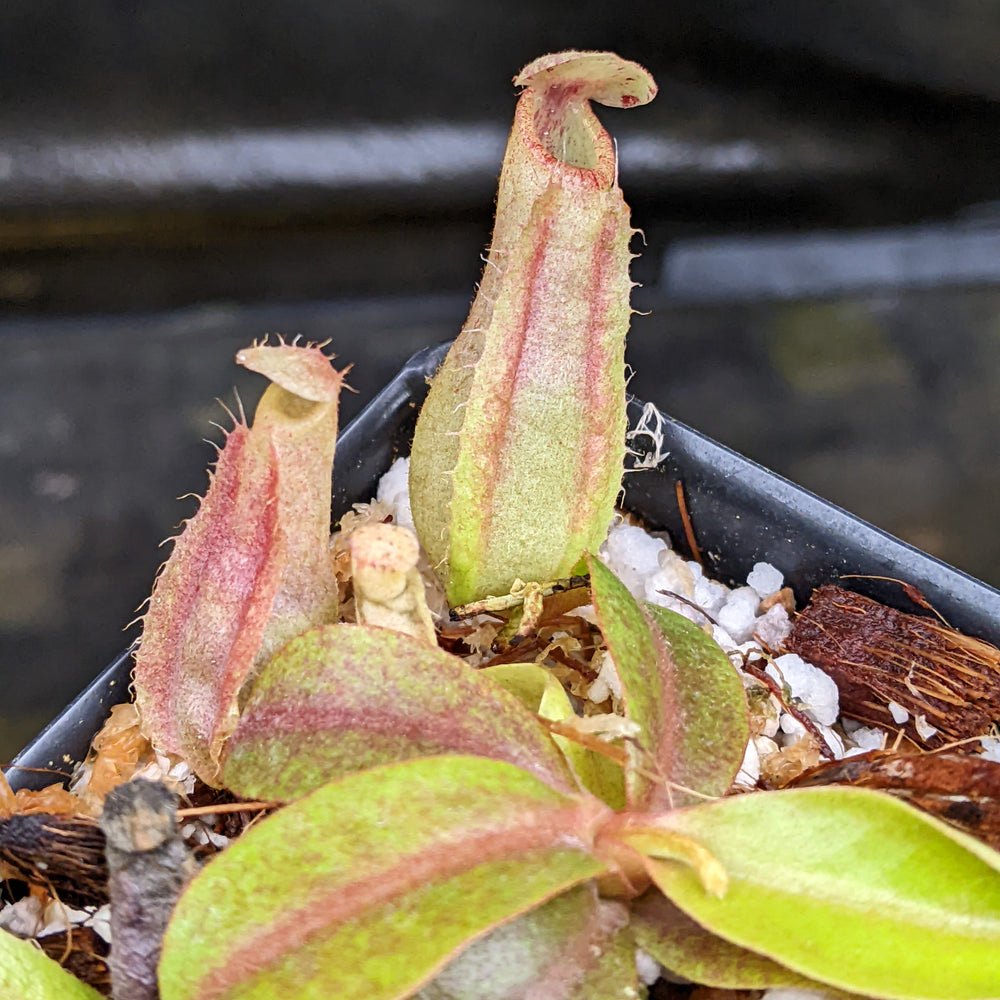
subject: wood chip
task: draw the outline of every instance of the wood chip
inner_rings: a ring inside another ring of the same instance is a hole
[[[774,606],[780,604],[791,616],[795,610],[795,600],[794,593],[791,587],[783,587],[778,591],[763,599],[760,603],[759,613],[764,613]]]
[[[107,901],[107,869],[105,861],[105,839],[95,819],[89,817],[33,813],[16,815],[0,820],[0,860],[8,877],[21,879],[31,884],[45,887],[52,896],[73,907],[99,905]]]
[[[919,746],[937,747],[949,742],[985,734],[994,720],[1000,718],[1000,650],[990,644],[965,635],[929,618],[902,613],[868,598],[833,585],[823,585],[814,591],[809,605],[796,618],[785,648],[827,672],[838,685],[842,715],[892,730],[900,729],[888,707],[891,701],[908,710],[910,717],[903,727],[907,736]]]

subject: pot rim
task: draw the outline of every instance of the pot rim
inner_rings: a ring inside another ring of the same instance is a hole
[[[675,482],[682,482],[689,515],[704,556],[707,574],[731,584],[743,580],[756,561],[768,561],[781,570],[802,606],[814,587],[852,575],[850,588],[901,610],[915,611],[899,585],[875,576],[914,584],[951,625],[962,631],[997,644],[1000,639],[1000,591],[900,540],[631,396],[628,403],[629,425],[634,431],[644,417],[658,439],[655,468],[625,472],[623,505],[654,530],[667,530],[677,550],[688,554],[681,514],[676,501]],[[427,392],[427,382],[443,360],[450,342],[419,350],[343,431],[338,439],[331,510],[335,524],[359,497],[371,498],[378,478],[398,455],[408,453],[419,406]],[[15,757],[6,775],[13,788],[40,788],[52,783],[53,771],[66,775],[87,755],[92,738],[113,706],[130,697],[133,642]],[[631,445],[642,456],[644,435],[632,434]]]

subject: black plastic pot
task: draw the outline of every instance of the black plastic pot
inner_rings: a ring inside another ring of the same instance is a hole
[[[675,545],[683,551],[685,538],[675,490],[676,481],[683,482],[689,514],[710,575],[730,583],[744,580],[755,561],[768,561],[780,569],[802,603],[816,586],[853,574],[891,578],[915,585],[950,624],[964,632],[1000,644],[1000,592],[900,541],[668,417],[660,415],[658,434],[665,459],[654,469],[625,474],[625,506],[654,529],[668,529]],[[332,510],[335,522],[357,501],[366,501],[374,494],[376,482],[397,455],[408,453],[419,405],[427,393],[426,379],[437,369],[449,345],[445,344],[419,351],[341,434],[337,449]],[[14,787],[36,788],[52,783],[52,775],[28,768],[70,770],[84,755],[111,706],[128,699],[132,656],[123,653],[19,754],[7,776]],[[905,610],[913,611],[899,585],[884,580],[851,579],[848,587]],[[630,426],[638,425],[644,406],[629,402]],[[641,435],[631,441],[637,451],[653,441]]]

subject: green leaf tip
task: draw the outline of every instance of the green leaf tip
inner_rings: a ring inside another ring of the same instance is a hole
[[[724,866],[730,884],[721,899],[706,892],[688,865],[646,858],[647,870],[664,895],[708,931],[816,981],[864,996],[919,1000],[983,1000],[1000,997],[1000,854],[886,794],[850,787],[824,787],[744,794],[658,816],[656,825],[695,839]]]
[[[516,78],[525,89],[518,102],[499,183],[496,224],[480,288],[465,325],[434,380],[418,420],[411,457],[410,488],[414,520],[420,539],[443,579],[453,606],[507,592],[516,579],[543,582],[572,574],[586,549],[596,549],[605,537],[620,486],[624,459],[625,407],[624,342],[630,319],[629,243],[633,232],[619,187],[614,144],[590,108],[590,99],[627,107],[651,99],[656,87],[645,70],[612,54],[567,52],[538,59]]]

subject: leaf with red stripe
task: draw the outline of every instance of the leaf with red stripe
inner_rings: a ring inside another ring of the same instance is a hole
[[[245,796],[290,800],[345,774],[404,759],[445,754],[469,754],[512,762],[564,792],[578,788],[565,758],[547,731],[515,695],[453,655],[412,636],[373,626],[338,624],[312,630],[294,640],[266,666],[252,688],[237,729],[229,745],[223,773],[227,787]]]
[[[605,871],[605,865],[589,851],[592,833],[610,811],[595,799],[563,794],[511,764],[472,757],[434,757],[376,768],[327,785],[260,822],[204,868],[181,897],[165,936],[160,971],[162,1000],[262,1000],[333,996],[340,1000],[400,1000],[423,986],[474,939]]]
[[[748,715],[743,686],[734,668],[719,646],[697,626],[681,616],[653,605],[640,606],[625,587],[601,561],[591,555],[588,559],[596,615],[622,684],[626,717],[640,725],[643,734],[629,747],[626,786],[630,809],[651,811],[695,803],[707,796],[723,795],[729,788],[741,765],[749,735]]]
[[[259,403],[252,429],[238,421],[225,438],[207,493],[197,513],[187,522],[157,580],[143,624],[135,677],[136,700],[145,728],[158,747],[182,755],[206,783],[217,784],[221,749],[237,721],[237,696],[247,676],[292,637],[310,626],[336,619],[337,592],[329,546],[331,472],[337,432],[337,407],[342,378],[318,348],[284,346],[251,348],[238,354],[237,361],[273,379]]]

